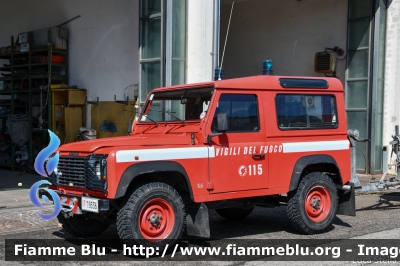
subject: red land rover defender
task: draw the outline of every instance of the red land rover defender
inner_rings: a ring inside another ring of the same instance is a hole
[[[355,215],[354,191],[351,178],[349,141],[347,134],[343,87],[337,78],[314,78],[271,76],[265,75],[250,77],[161,88],[151,91],[129,136],[94,140],[63,145],[59,148],[60,158],[58,166],[48,179],[62,200],[62,210],[58,217],[66,231],[77,236],[89,236],[102,233],[111,223],[116,223],[121,240],[125,243],[149,246],[161,246],[174,243],[180,239],[184,231],[189,235],[210,237],[208,209],[215,209],[218,214],[227,219],[246,218],[256,206],[269,207],[287,205],[288,218],[296,229],[307,234],[324,232],[331,224],[336,214]]]

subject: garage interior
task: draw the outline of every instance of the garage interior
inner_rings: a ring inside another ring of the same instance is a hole
[[[128,125],[135,117],[137,108],[138,82],[137,72],[138,26],[138,15],[131,14],[137,14],[139,5],[137,1],[98,2],[94,9],[92,1],[43,1],[40,6],[20,1],[6,1],[5,8],[1,11],[3,18],[9,22],[0,26],[0,73],[0,166],[21,171],[33,171],[34,160],[38,153],[49,144],[48,128],[60,138],[62,144],[87,139],[128,135]],[[85,131],[83,135],[76,133]]]

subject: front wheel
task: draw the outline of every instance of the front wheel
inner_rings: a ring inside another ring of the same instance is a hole
[[[293,226],[299,231],[308,234],[320,233],[326,231],[331,224],[336,214],[338,207],[338,196],[336,187],[331,178],[320,172],[312,172],[314,173],[307,174],[301,181],[297,189],[289,193],[289,200],[287,204],[287,210],[288,216]]]
[[[123,207],[119,212],[117,218],[117,223],[118,233],[121,240],[128,245],[132,245],[136,244],[140,245],[157,247],[168,244],[172,245],[180,239],[185,228],[186,217],[185,212],[185,207],[182,198],[174,188],[166,184],[157,182],[146,184],[136,189],[130,196]]]

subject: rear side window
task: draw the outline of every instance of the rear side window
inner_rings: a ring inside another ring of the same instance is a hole
[[[338,126],[337,115],[336,100],[333,95],[315,95],[284,94],[276,96],[276,106],[278,125],[279,128],[285,130],[308,129],[335,128]]]

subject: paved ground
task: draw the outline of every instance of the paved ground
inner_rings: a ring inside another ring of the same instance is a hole
[[[0,210],[0,235],[12,234],[16,233],[43,230],[54,228],[56,228],[60,225],[56,219],[49,220],[51,221],[46,221],[38,217],[36,207],[23,207],[21,208],[16,208],[12,210]],[[40,213],[51,213],[51,208],[49,211],[44,210]]]
[[[21,173],[17,171],[10,171],[1,169],[0,172],[0,234],[8,234],[18,232],[26,232],[40,229],[53,228],[58,226],[57,220],[45,221],[36,216],[37,208],[33,206],[29,198],[29,190],[32,185],[41,179],[40,175],[33,173]],[[49,206],[50,210],[47,212],[51,212],[51,207]],[[47,211],[43,211],[44,214]]]
[[[41,175],[30,173],[20,173],[16,171],[11,171],[0,169],[0,195],[1,199],[0,204],[0,210],[5,209],[17,208],[22,207],[32,206],[30,201],[28,191],[33,184],[41,179]]]
[[[357,217],[338,216],[329,231],[323,234],[310,236],[299,234],[292,228],[286,215],[286,211],[284,207],[270,209],[258,208],[244,221],[227,221],[218,216],[214,211],[210,211],[211,238],[224,239],[228,238],[239,239],[361,239],[400,239],[399,223],[400,219],[400,191],[390,191],[386,193],[375,193],[356,196]],[[21,176],[17,174],[7,178],[7,182],[3,183],[5,173],[0,170],[0,197],[2,202],[8,202],[5,208],[0,208],[0,260],[2,265],[119,265],[117,266],[143,264],[153,265],[153,262],[111,262],[4,262],[4,239],[66,239],[73,238],[61,228],[56,220],[45,221],[36,216],[36,207],[23,207],[29,205],[28,190],[31,184],[41,179],[37,175]],[[266,265],[263,261],[237,262],[219,261],[221,262],[157,262],[157,264],[168,265],[190,265],[235,265],[239,264],[254,265]],[[118,235],[115,226],[111,226],[100,238],[118,241]],[[306,262],[302,263],[296,262],[296,265],[333,265],[333,262]],[[11,195],[20,201],[5,201],[4,192],[10,192],[7,197]],[[268,262],[268,265],[293,265],[293,262]],[[344,265],[344,262],[336,262],[335,265]],[[17,183],[23,183],[22,189]],[[9,190],[2,184],[8,184]],[[355,266],[363,263],[351,263]]]
[[[215,212],[211,211],[211,221],[212,238],[257,239],[360,239],[400,239],[400,232],[398,224],[400,217],[400,192],[393,192],[385,194],[377,194],[361,195],[356,197],[357,211],[357,217],[338,216],[329,232],[323,234],[310,236],[299,234],[292,228],[286,216],[285,207],[270,209],[258,208],[244,221],[227,221],[219,217]],[[4,259],[4,239],[68,239],[73,237],[58,227],[58,222],[53,220],[48,222],[38,219],[33,210],[16,209],[0,213],[0,223],[10,225],[9,230],[0,232],[0,261]],[[27,265],[134,265],[134,262],[98,262],[94,263],[86,262],[31,262]],[[115,226],[111,226],[101,237],[102,239],[117,240],[118,236]],[[255,261],[251,262],[212,262],[213,265],[235,265],[239,264],[256,265],[262,265],[266,262]],[[332,265],[332,263],[308,262],[303,265]],[[3,262],[2,265],[19,265],[28,263],[10,262]],[[193,262],[194,265],[206,265],[210,262]],[[163,265],[170,265],[170,262],[156,262]],[[290,265],[282,261],[279,265]],[[340,262],[335,265],[344,265],[344,262]],[[180,262],[172,264],[189,264]],[[277,265],[277,263],[269,263],[269,265]]]

